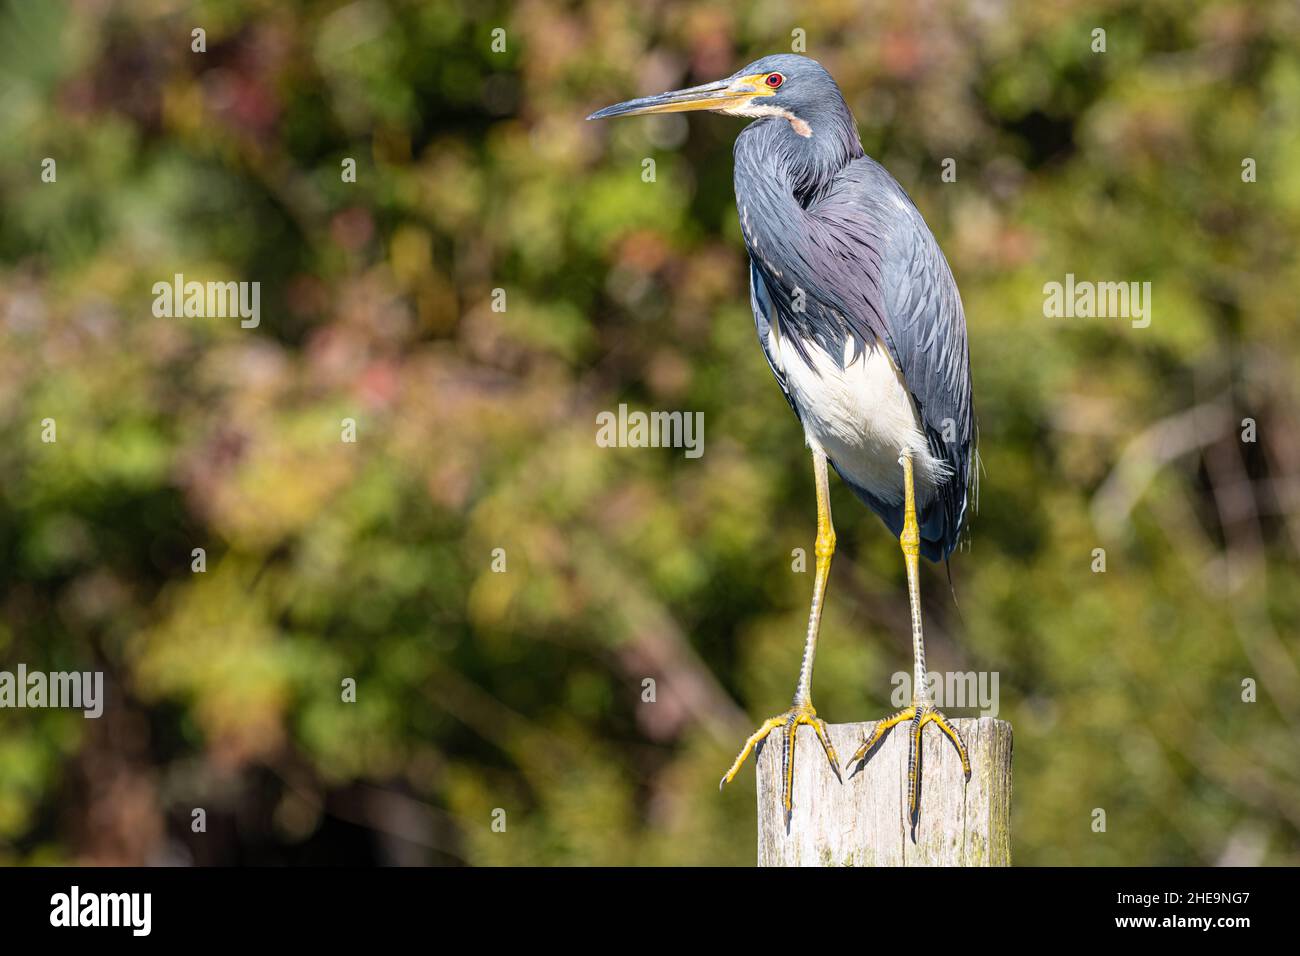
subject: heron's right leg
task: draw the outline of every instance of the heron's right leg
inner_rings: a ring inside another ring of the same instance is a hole
[[[957,750],[966,779],[970,779],[971,771],[967,750],[957,730],[935,706],[927,690],[925,659],[920,600],[919,576],[920,536],[916,511],[913,462],[910,452],[905,450],[900,458],[904,474],[904,523],[900,538],[900,546],[904,555],[907,572],[914,655],[913,704],[878,722],[870,735],[850,760],[849,767],[864,759],[891,728],[905,721],[909,722],[908,799],[909,820],[915,828],[918,817],[919,778],[921,770],[921,732],[925,725],[932,722],[951,740]]]
[[[782,728],[783,752],[783,803],[787,814],[791,811],[795,748],[799,725],[806,724],[813,728],[837,777],[841,776],[838,761],[823,720],[818,717],[811,701],[811,680],[825,591],[836,540],[830,512],[827,458],[819,451],[813,451],[813,458],[817,496],[818,529],[815,545],[815,578],[804,652],[798,683],[791,708],[784,714],[768,719],[747,741],[731,767],[720,782],[720,788],[733,779],[753,749],[774,730]]]

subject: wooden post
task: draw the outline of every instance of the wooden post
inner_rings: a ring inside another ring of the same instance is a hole
[[[907,725],[893,728],[852,778],[841,766],[843,785],[835,776],[811,727],[799,727],[791,814],[788,829],[781,800],[781,738],[775,731],[763,744],[757,760],[758,820],[758,862],[760,866],[835,865],[870,866],[1009,866],[1012,735],[1010,723],[990,718],[951,720],[967,744],[973,776],[966,784],[955,747],[933,724],[923,729],[920,815],[914,843],[907,818]],[[874,722],[828,725],[830,739],[843,762],[850,758],[874,727]]]

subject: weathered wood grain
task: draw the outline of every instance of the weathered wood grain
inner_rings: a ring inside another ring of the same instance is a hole
[[[774,732],[764,743],[757,759],[758,823],[758,862],[760,866],[837,865],[864,866],[978,866],[1009,865],[1012,738],[1010,723],[990,718],[952,720],[966,743],[973,771],[967,784],[954,746],[932,723],[923,730],[920,815],[913,843],[907,818],[907,727],[893,728],[862,767],[839,783],[811,727],[800,726],[796,752],[793,810],[788,825],[781,801],[781,738]],[[874,722],[828,725],[829,735],[842,761],[847,761],[874,727]]]

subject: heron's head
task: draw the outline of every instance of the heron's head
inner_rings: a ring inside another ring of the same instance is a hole
[[[820,121],[825,118],[841,123],[848,112],[839,89],[827,71],[813,59],[795,54],[781,54],[760,58],[727,78],[700,86],[639,98],[604,108],[590,115],[589,120],[629,115],[704,110],[727,114],[759,118],[775,116],[787,119],[795,132],[804,137],[815,135]]]

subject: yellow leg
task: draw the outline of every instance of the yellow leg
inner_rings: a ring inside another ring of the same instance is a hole
[[[720,782],[720,788],[732,780],[755,747],[776,728],[783,727],[783,804],[788,814],[791,809],[796,738],[799,725],[806,724],[813,728],[836,775],[840,776],[838,758],[830,741],[824,721],[818,717],[811,701],[811,679],[826,587],[836,540],[830,513],[827,460],[819,451],[813,453],[816,484],[818,528],[815,546],[816,559],[814,585],[804,652],[798,683],[791,708],[783,714],[769,719],[749,738],[730,768]]]
[[[909,722],[908,794],[909,817],[914,828],[918,818],[919,779],[921,771],[921,732],[925,725],[932,722],[951,740],[957,750],[967,781],[971,774],[968,753],[959,733],[942,713],[936,709],[927,692],[924,647],[920,603],[919,572],[920,537],[916,511],[912,454],[906,450],[900,459],[904,474],[904,522],[899,542],[906,564],[914,649],[913,705],[878,722],[870,735],[850,760],[848,767],[862,761],[891,728],[905,721]]]

